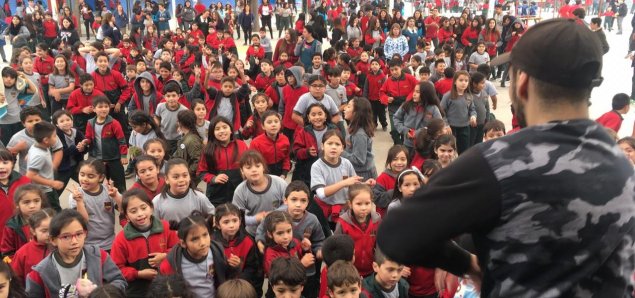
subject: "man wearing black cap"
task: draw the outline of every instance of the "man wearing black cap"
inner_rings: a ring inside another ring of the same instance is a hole
[[[482,297],[624,297],[633,271],[633,240],[635,236],[635,177],[633,168],[604,129],[588,118],[588,102],[592,88],[601,84],[602,49],[599,40],[589,29],[575,24],[575,20],[555,19],[539,23],[527,31],[510,53],[492,61],[492,64],[511,62],[510,98],[520,121],[525,128],[514,134],[474,146],[446,168],[431,178],[428,185],[397,209],[388,214],[379,229],[377,244],[387,257],[399,263],[442,268],[458,276],[469,274],[478,282],[482,278]],[[473,234],[476,256],[465,251],[450,239],[466,233]]]

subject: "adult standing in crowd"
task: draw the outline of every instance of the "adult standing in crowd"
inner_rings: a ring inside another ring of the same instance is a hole
[[[268,26],[270,34],[272,40],[273,38],[273,32],[271,22],[272,16],[274,11],[273,7],[269,2],[269,0],[263,0],[261,4],[258,9],[258,16],[260,17],[261,23],[261,27],[266,28]]]
[[[285,32],[284,37],[278,41],[275,47],[273,55],[273,62],[278,62],[280,54],[284,52],[288,54],[289,60],[292,64],[298,61],[298,57],[295,53],[295,49],[298,39],[297,32],[293,29],[287,29]]]
[[[196,13],[192,6],[191,1],[187,0],[184,5],[181,12],[180,13],[177,17],[181,17],[182,21],[182,27],[180,27],[184,30],[189,30],[196,17]]]
[[[123,34],[126,32],[129,20],[127,14],[124,10],[122,5],[118,4],[116,9],[113,15],[115,22],[115,24],[121,33]]]
[[[295,55],[299,57],[299,61],[304,65],[305,71],[308,71],[312,66],[312,60],[315,53],[322,53],[322,44],[317,40],[313,37],[313,31],[312,27],[308,26],[303,29],[302,36],[297,43],[294,51]]]
[[[245,5],[243,10],[239,16],[239,24],[243,31],[245,40],[244,45],[251,44],[251,36],[255,19],[255,17],[251,11],[251,7],[249,5]]]
[[[601,83],[602,49],[595,33],[569,19],[555,19],[538,23],[528,30],[509,55],[501,55],[493,64],[509,61],[511,65],[510,97],[519,122],[525,129],[496,140],[476,145],[430,179],[426,187],[386,216],[378,232],[378,247],[391,259],[399,263],[442,268],[458,276],[469,273],[476,285],[482,284],[482,297],[510,297],[529,296],[578,297],[582,296],[623,297],[630,295],[627,291],[633,271],[633,243],[635,235],[635,176],[633,167],[613,140],[601,126],[589,119],[589,99],[592,89]],[[465,233],[472,234],[478,257],[463,250],[452,239]]]

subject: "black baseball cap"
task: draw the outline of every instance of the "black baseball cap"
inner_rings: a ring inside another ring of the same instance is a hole
[[[497,66],[509,62],[514,67],[520,69],[532,77],[556,85],[567,88],[598,87],[602,82],[601,74],[603,53],[599,37],[585,26],[577,23],[574,19],[557,18],[540,22],[526,31],[510,52],[500,55],[491,61],[490,66]]]

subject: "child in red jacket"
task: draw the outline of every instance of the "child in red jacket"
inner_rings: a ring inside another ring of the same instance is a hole
[[[248,118],[244,126],[240,130],[240,135],[243,140],[259,136],[264,133],[262,122],[262,117],[264,113],[268,110],[269,98],[266,94],[261,93],[257,93],[252,97],[251,101],[253,106],[254,114]]]
[[[271,277],[270,272],[272,268],[272,262],[279,258],[295,258],[299,259],[305,269],[311,267],[315,262],[315,258],[311,251],[311,244],[309,240],[305,238],[302,242],[293,237],[292,228],[292,219],[289,213],[277,210],[269,213],[264,220],[264,225],[266,232],[263,268],[266,275]]]
[[[615,132],[619,132],[623,119],[622,115],[627,113],[630,109],[630,99],[628,95],[623,93],[618,93],[613,97],[612,102],[612,110],[604,114],[596,120],[599,124],[607,128],[614,130]]]
[[[126,100],[130,98],[131,91],[128,87],[128,84],[121,73],[108,67],[110,59],[106,52],[101,52],[96,55],[95,60],[98,68],[92,73],[96,89],[103,92],[110,101],[110,115],[122,125],[127,136],[129,133],[127,122],[127,118],[125,114],[125,106]]]
[[[70,111],[73,115],[73,126],[79,128],[86,127],[86,124],[90,118],[94,117],[94,110],[92,104],[93,97],[102,96],[106,96],[101,91],[94,89],[94,78],[89,74],[85,73],[80,76],[80,88],[72,91],[69,97],[66,109]]]
[[[215,209],[215,228],[211,240],[222,244],[224,251],[224,255],[229,266],[235,269],[231,271],[235,274],[230,278],[239,278],[249,281],[257,289],[258,297],[262,297],[262,286],[264,278],[261,268],[260,256],[257,245],[252,237],[247,234],[243,228],[241,228],[243,219],[240,209],[231,203],[226,203],[219,206]]]
[[[32,271],[32,267],[36,265],[50,253],[49,246],[49,240],[48,231],[51,218],[55,215],[55,211],[49,207],[36,212],[31,215],[28,222],[32,238],[29,242],[20,248],[15,254],[10,263],[13,270],[23,285],[26,283],[26,276]]]
[[[111,256],[113,261],[121,271],[128,284],[125,294],[129,297],[141,296],[145,294],[152,280],[158,274],[157,270],[171,248],[177,245],[179,241],[175,231],[170,230],[168,222],[152,215],[154,210],[152,201],[142,189],[132,189],[123,195],[121,208],[126,217],[128,222],[116,237],[112,245]]]
[[[385,214],[388,206],[391,202],[393,198],[391,190],[393,191],[398,175],[408,167],[410,160],[410,155],[408,149],[402,145],[393,145],[388,152],[386,162],[386,169],[377,177],[375,186],[373,188],[374,197],[375,197],[376,210],[382,218]]]
[[[101,159],[106,166],[106,176],[113,181],[116,188],[123,193],[126,189],[126,183],[123,165],[128,163],[126,157],[127,153],[127,143],[120,122],[108,115],[110,108],[110,100],[104,96],[98,96],[93,99],[93,106],[96,116],[88,121],[85,135],[90,157]],[[96,135],[96,125],[102,126],[101,135]]]
[[[411,94],[418,83],[417,79],[412,75],[402,72],[402,62],[397,60],[390,60],[389,65],[391,76],[385,81],[380,90],[380,99],[382,103],[388,105],[389,118],[391,119],[391,136],[395,144],[402,144],[402,134],[394,128],[394,115],[397,110],[406,100],[407,96]]]
[[[0,182],[4,187],[0,187],[0,204],[5,207],[0,209],[0,240],[5,228],[5,224],[14,213],[15,207],[13,198],[15,192],[20,186],[28,184],[32,181],[29,178],[20,174],[16,171],[14,171],[15,161],[15,157],[11,152],[6,149],[0,149]]]
[[[261,60],[265,58],[265,53],[264,48],[260,46],[260,36],[257,34],[253,34],[251,38],[252,42],[252,43],[248,48],[246,54],[246,60],[252,62],[251,58]]]
[[[291,169],[290,156],[290,145],[289,140],[284,134],[280,133],[282,118],[276,111],[270,111],[265,112],[262,116],[262,122],[265,133],[253,139],[250,145],[250,149],[253,149],[261,153],[266,160],[268,169],[270,174],[279,176],[284,179],[290,170]]]
[[[43,32],[44,42],[48,45],[50,45],[53,41],[55,39],[58,37],[58,23],[56,22],[52,19],[52,14],[49,12],[44,13],[45,18],[42,23],[43,28]]]
[[[208,87],[207,92],[207,97],[205,102],[208,112],[208,120],[216,116],[224,116],[230,120],[235,128],[238,129],[242,126],[241,119],[241,111],[239,107],[239,98],[248,98],[250,91],[248,83],[243,83],[238,90],[235,90],[235,80],[230,77],[224,77],[221,81],[221,86],[220,90],[213,87]],[[219,108],[224,102],[229,104],[231,111],[227,111],[219,110]],[[243,81],[244,82],[246,81],[244,74],[240,74]]]
[[[268,59],[264,59],[260,61],[260,67],[261,73],[257,75],[255,80],[254,85],[259,92],[263,92],[277,80],[273,72],[272,65],[274,64]]]
[[[3,257],[13,257],[17,250],[26,244],[31,238],[31,231],[28,224],[28,220],[33,213],[42,210],[42,206],[48,206],[47,197],[39,186],[34,184],[28,184],[19,187],[16,191],[14,197],[14,203],[16,207],[14,216],[7,221],[5,226],[0,245],[0,251]]]
[[[273,66],[277,68],[279,66],[281,66],[285,69],[287,69],[293,66],[293,63],[288,59],[290,58],[288,53],[286,52],[280,52],[279,56],[277,61],[274,62]]]
[[[305,94],[309,91],[307,86],[303,82],[304,68],[299,66],[293,66],[285,74],[288,84],[283,88],[278,110],[283,117],[282,126],[282,132],[286,135],[290,142],[293,142],[293,137],[297,126],[296,122],[292,120],[293,110],[301,95]]]
[[[386,76],[381,69],[380,60],[375,58],[370,62],[370,70],[366,77],[363,90],[363,97],[368,98],[371,103],[373,111],[373,116],[376,128],[379,125],[378,121],[380,122],[384,131],[386,131],[388,126],[386,116],[386,105],[380,99],[380,90],[386,80]]]
[[[335,230],[335,234],[347,234],[355,241],[355,252],[354,265],[362,276],[367,277],[373,273],[373,262],[377,230],[380,223],[380,216],[369,207],[373,201],[373,197],[372,192],[369,186],[365,184],[355,184],[349,187],[348,192],[349,199],[348,204],[349,209],[340,216]]]
[[[346,91],[346,95],[348,100],[352,100],[355,96],[360,96],[362,91],[356,84],[351,81],[351,70],[349,67],[345,66],[342,69],[342,73],[340,79],[341,84],[345,87]]]
[[[285,67],[281,66],[277,66],[273,72],[276,81],[271,82],[266,88],[264,92],[268,96],[270,100],[269,104],[271,109],[278,111],[279,102],[282,97],[282,92],[283,88],[287,85],[286,75],[286,71]]]
[[[235,188],[243,181],[239,168],[238,159],[248,148],[244,141],[234,139],[232,123],[229,119],[221,116],[216,116],[210,120],[208,139],[207,143],[203,149],[203,153],[199,161],[199,165],[197,171],[197,176],[208,184],[206,194],[207,196],[214,205],[218,205],[232,201]]]

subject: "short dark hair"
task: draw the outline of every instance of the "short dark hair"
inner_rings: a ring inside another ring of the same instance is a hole
[[[387,261],[393,261],[387,257],[379,248],[376,248],[375,250],[374,259],[374,263],[376,263],[381,266],[383,264]]]
[[[179,95],[183,94],[182,93],[182,89],[179,82],[173,81],[168,81],[164,86],[162,91],[164,95],[171,92],[175,92]]]
[[[358,284],[362,281],[359,273],[354,265],[349,261],[338,260],[330,266],[328,267],[327,278],[327,282],[329,290],[334,290],[335,287],[339,287]]]
[[[330,77],[340,77],[342,73],[342,68],[338,66],[333,66],[335,67],[330,67],[327,72],[327,76]]]
[[[401,68],[402,66],[402,61],[399,59],[391,59],[388,64],[389,68],[397,67]]]
[[[454,77],[455,72],[454,68],[450,67],[446,67],[444,71],[444,77],[450,79]]]
[[[490,131],[501,131],[505,134],[506,133],[505,126],[503,122],[497,119],[493,119],[486,122],[483,128],[483,131],[485,134]]]
[[[266,63],[272,66],[273,66],[273,62],[269,59],[267,58],[263,58],[265,59],[260,60],[260,63]]]
[[[477,72],[479,72],[481,73],[487,77],[491,74],[491,66],[487,64],[481,64],[477,66]]]
[[[316,56],[320,56],[318,57],[322,58],[322,54],[319,52],[315,52],[312,56],[312,58]]]
[[[110,101],[106,96],[100,95],[93,98],[92,103],[93,107],[97,107],[100,104],[106,104],[110,106],[111,102]]]
[[[284,193],[285,198],[289,197],[289,196],[292,192],[296,192],[300,191],[306,193],[308,196],[311,193],[309,187],[303,181],[299,180],[295,180],[288,184],[288,185],[285,190],[285,195]]]
[[[612,102],[612,109],[615,110],[620,110],[629,105],[630,103],[630,98],[627,94],[623,93],[618,93],[613,97]]]
[[[221,85],[228,82],[233,84],[235,83],[235,79],[231,77],[227,76],[221,79]]]
[[[171,63],[167,62],[163,61],[165,62],[161,62],[159,66],[159,69],[164,68],[168,70],[169,71],[173,70],[172,69],[172,67]]]
[[[2,69],[1,73],[2,77],[9,77],[15,79],[17,78],[18,74],[16,70],[10,67],[6,67]]]
[[[36,107],[32,106],[25,106],[20,112],[20,120],[23,124],[25,122],[29,115],[30,116],[38,116],[41,118],[43,118],[41,111]]]
[[[446,64],[446,61],[444,59],[440,58],[436,60],[435,61],[435,67],[440,63]]]
[[[88,73],[84,73],[80,75],[79,78],[80,85],[82,85],[87,82],[92,81],[94,81],[93,77],[89,74]]]
[[[348,261],[352,261],[354,256],[354,242],[350,236],[345,234],[335,234],[325,239],[322,249],[323,259],[327,267],[339,260]]]
[[[430,68],[427,66],[422,66],[419,70],[419,74],[430,74],[431,72]]]
[[[594,24],[598,25],[596,26],[601,26],[602,22],[602,19],[598,17],[595,17],[591,19],[591,23]]]
[[[87,222],[81,214],[77,211],[73,209],[63,209],[62,211],[53,217],[50,223],[49,230],[49,235],[54,238],[58,237],[61,233],[62,229],[67,226],[74,221],[78,221],[84,230],[88,230]]]
[[[581,19],[584,19],[586,16],[586,12],[584,8],[577,8],[571,13],[575,16]]]
[[[287,258],[283,257],[280,257],[272,261],[269,273],[269,280],[272,287],[280,283],[289,286],[298,286],[306,284],[306,275],[304,267],[298,258],[292,257]]]
[[[57,111],[52,115],[52,123],[57,124],[59,118],[65,115],[69,117],[72,121],[73,117],[72,113],[68,110],[61,109]]]
[[[39,143],[43,142],[45,138],[49,138],[51,137],[53,133],[55,133],[56,129],[54,125],[50,123],[45,121],[41,121],[41,122],[36,123],[33,128],[33,136],[35,140]]]

